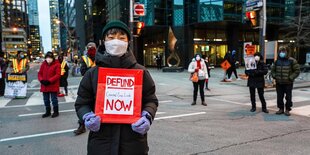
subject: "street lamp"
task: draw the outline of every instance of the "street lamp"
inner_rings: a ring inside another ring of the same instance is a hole
[[[70,50],[72,50],[71,45],[71,33],[67,25],[62,21],[58,19],[56,20],[56,24],[60,25],[61,24],[65,27],[68,33],[69,47]],[[65,56],[67,53],[66,51]]]

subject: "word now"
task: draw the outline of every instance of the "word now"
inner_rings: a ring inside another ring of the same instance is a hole
[[[124,87],[132,87],[134,86],[134,82],[133,78],[116,77],[112,77],[108,76],[107,79],[107,85],[109,86]]]
[[[104,110],[109,111],[130,111],[132,106],[132,100],[130,100],[130,102],[126,104],[125,103],[123,100],[119,100],[119,99],[116,100],[112,99],[110,103],[110,100],[107,99],[106,102],[106,109]]]

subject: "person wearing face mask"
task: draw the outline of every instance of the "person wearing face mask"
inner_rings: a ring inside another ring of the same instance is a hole
[[[64,87],[63,88],[65,92],[65,94],[64,94],[61,92],[59,92],[58,97],[60,97],[67,96],[68,94],[68,80],[67,82],[69,68],[67,64],[67,62],[64,58],[64,54],[62,53],[58,56],[58,60],[61,65],[61,74],[60,83],[60,87]]]
[[[261,101],[262,107],[262,112],[266,113],[270,113],[269,112],[267,109],[266,100],[265,102],[264,93],[265,82],[264,75],[266,75],[268,71],[268,70],[264,62],[263,56],[259,53],[255,53],[254,56],[254,57],[256,64],[256,69],[246,70],[245,69],[245,73],[248,77],[248,79],[247,86],[249,87],[251,103],[252,105],[251,112],[255,112],[256,110],[255,91],[255,89],[257,89],[260,101]]]
[[[59,91],[59,86],[61,74],[61,68],[58,60],[57,62],[52,52],[47,52],[45,56],[45,60],[40,67],[40,69],[38,73],[38,80],[40,81],[41,85],[40,92],[44,93],[43,94],[43,98],[46,111],[42,116],[42,118],[48,117],[49,115],[53,118],[58,116],[59,114],[59,110],[58,103],[57,94]],[[53,107],[53,111],[52,117],[51,115],[51,107],[50,102],[52,102]]]
[[[131,34],[127,26],[123,22],[116,20],[117,21],[112,21],[106,24],[102,31],[102,37],[104,44],[98,48],[95,59],[96,65],[86,72],[80,84],[78,91],[78,96],[75,103],[75,109],[80,120],[84,121],[86,128],[90,130],[87,148],[88,155],[107,154],[137,154],[141,155],[148,154],[149,149],[147,141],[147,134],[155,117],[158,104],[158,100],[155,94],[156,91],[154,82],[151,76],[144,66],[137,63],[132,51],[130,51],[128,46]],[[99,67],[133,69],[143,69],[143,76],[141,116],[139,120],[132,124],[115,124],[101,123],[101,118],[94,114],[95,107]]]
[[[22,51],[18,51],[17,53],[17,57],[12,59],[12,61],[8,66],[9,69],[8,69],[7,73],[25,74],[26,74],[29,69],[28,59],[26,57],[25,53]]]
[[[193,94],[193,101],[191,105],[196,105],[197,96],[198,92],[198,88],[199,86],[201,100],[201,104],[205,106],[207,106],[206,101],[205,103],[204,89],[204,85],[207,78],[208,80],[208,76],[207,67],[205,63],[204,59],[202,59],[200,54],[195,54],[195,55],[192,61],[189,65],[188,70],[188,72],[192,74],[196,72],[198,75],[198,81],[196,82],[193,81],[193,85],[194,89]]]
[[[84,76],[84,75],[89,68],[90,70],[90,68],[95,66],[96,65],[95,62],[96,46],[96,44],[92,42],[91,42],[87,44],[87,53],[81,57],[81,68],[80,66],[81,75]]]
[[[274,78],[276,82],[277,102],[277,107],[280,109],[275,113],[279,115],[284,113],[286,116],[290,116],[290,112],[292,109],[293,104],[292,99],[292,92],[294,80],[299,76],[300,72],[300,67],[298,63],[294,58],[290,57],[289,58],[288,52],[286,47],[280,47],[279,50],[277,59],[272,67],[271,74],[273,78]],[[286,103],[285,106],[283,100],[285,94]],[[285,112],[284,109],[284,105],[285,107]]]

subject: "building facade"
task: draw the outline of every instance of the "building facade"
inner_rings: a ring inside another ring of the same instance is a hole
[[[59,9],[58,0],[49,0],[50,11],[50,15],[51,31],[51,39],[52,51],[58,51],[60,48],[60,30],[58,20],[59,22]]]
[[[28,0],[28,7],[29,25],[29,37],[27,42],[29,47],[30,53],[32,55],[36,57],[37,56],[39,56],[41,49],[40,29],[39,26],[39,20],[38,5],[37,0]]]

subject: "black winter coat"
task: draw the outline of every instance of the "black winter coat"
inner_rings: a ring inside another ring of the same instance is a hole
[[[94,111],[97,90],[98,70],[99,67],[119,68],[136,69],[143,69],[144,71],[143,79],[142,102],[142,110],[148,111],[154,119],[156,113],[158,104],[158,100],[155,94],[155,86],[154,82],[146,68],[137,63],[135,58],[131,52],[128,52],[123,56],[119,58],[110,56],[103,51],[98,51],[96,54],[96,65],[98,66],[93,67],[86,72],[80,84],[78,91],[78,95],[77,99],[75,103],[75,108],[78,116],[81,121],[83,116],[83,115],[91,111]],[[134,155],[147,154],[149,149],[147,142],[147,134],[141,135],[133,131],[130,124],[108,124],[102,123],[99,132],[94,132],[90,131],[88,139],[88,144],[87,149],[89,155],[95,155],[104,154],[115,155],[119,154],[126,155]]]
[[[249,87],[260,88],[264,88],[265,84],[264,74],[265,75],[266,75],[268,71],[267,67],[266,66],[263,61],[259,61],[257,64],[257,68],[254,70],[246,70],[245,73],[248,77],[248,79],[247,86]]]

